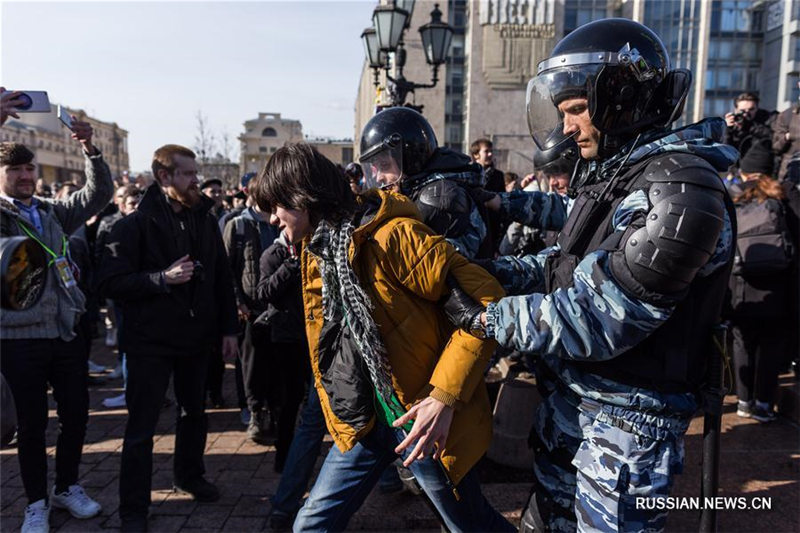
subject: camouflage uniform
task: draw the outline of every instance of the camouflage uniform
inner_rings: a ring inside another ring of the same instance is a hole
[[[537,377],[545,396],[538,414],[533,443],[537,449],[535,474],[537,505],[549,522],[545,526],[555,530],[662,530],[667,513],[634,508],[635,497],[668,495],[674,475],[681,472],[683,457],[683,436],[697,405],[694,393],[667,392],[626,385],[584,370],[580,363],[609,361],[636,347],[668,320],[678,303],[658,305],[640,300],[625,291],[611,273],[609,251],[598,249],[585,255],[573,272],[573,285],[543,295],[546,257],[559,249],[556,245],[534,256],[500,258],[493,266],[499,280],[511,295],[487,307],[487,331],[503,346],[534,354],[537,358]],[[635,148],[628,161],[631,165],[670,151],[696,154],[720,169],[736,160],[737,154],[733,148],[711,141],[720,138],[725,124],[720,120],[712,119],[678,130]],[[633,190],[615,209],[611,231],[624,231],[635,217],[640,217],[652,208],[645,190]],[[695,276],[702,279],[730,262],[733,237],[730,216],[726,213],[714,254]],[[557,224],[557,205],[540,201],[536,215],[549,218],[538,223]],[[598,176],[608,176],[621,161],[616,157],[596,165]],[[513,217],[513,198],[507,204]]]

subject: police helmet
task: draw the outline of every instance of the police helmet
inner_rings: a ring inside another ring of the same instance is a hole
[[[533,159],[535,170],[543,172],[545,175],[564,174],[572,175],[579,158],[580,153],[578,145],[572,137],[568,137],[563,141],[543,150],[539,149],[535,151]]]
[[[539,63],[536,76],[529,81],[527,93],[527,107],[529,130],[539,149],[546,149],[555,135],[563,129],[563,116],[557,108],[563,101],[574,98],[586,98],[592,125],[601,133],[601,151],[617,148],[648,127],[664,127],[679,117],[691,82],[691,74],[685,70],[671,71],[669,55],[663,43],[655,33],[645,26],[629,19],[609,18],[588,23],[570,33],[556,45],[549,58]]]
[[[388,187],[394,185],[404,176],[414,176],[422,171],[438,146],[433,128],[423,116],[415,110],[405,107],[391,107],[381,111],[371,118],[365,126],[361,136],[359,161],[363,167],[365,187]]]

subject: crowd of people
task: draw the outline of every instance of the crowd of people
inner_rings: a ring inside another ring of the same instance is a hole
[[[529,440],[535,452],[534,481],[519,531],[663,530],[667,514],[635,506],[635,496],[666,497],[683,462],[683,435],[701,405],[714,327],[730,321],[739,416],[768,422],[774,419],[778,373],[796,361],[798,348],[787,331],[798,322],[798,178],[800,174],[800,104],[778,115],[759,108],[756,93],[740,94],[730,114],[674,129],[691,84],[685,70],[671,70],[667,50],[653,31],[631,20],[607,19],[586,24],[560,40],[529,85],[527,118],[535,145],[534,168],[522,176],[496,168],[492,140],[477,138],[467,154],[439,145],[431,124],[411,107],[389,107],[371,118],[360,135],[359,161],[342,168],[303,142],[278,148],[258,175],[246,174],[234,190],[218,179],[201,179],[195,152],[178,144],[161,145],[152,155],[152,179],[124,174],[115,179],[93,143],[91,126],[73,117],[72,136],[84,149],[85,183],[48,184],[38,178],[34,152],[21,143],[0,143],[0,210],[3,238],[29,236],[47,253],[48,265],[43,296],[28,309],[2,309],[0,369],[16,401],[18,457],[27,499],[22,532],[47,532],[51,506],[85,519],[102,511],[77,482],[87,420],[89,356],[99,323],[108,346],[118,346],[124,394],[105,399],[105,406],[128,408],[118,485],[122,531],[148,530],[154,432],[171,383],[175,406],[174,488],[203,503],[219,500],[219,489],[205,478],[206,406],[222,407],[225,361],[235,366],[237,406],[249,440],[275,447],[275,470],[282,473],[267,522],[272,530],[342,531],[376,483],[390,491],[407,484],[419,492],[448,531],[511,531],[515,529],[483,496],[475,467],[492,440],[492,409],[484,378],[499,354],[515,353],[534,372],[542,399]],[[45,444],[48,387],[57,403],[56,485],[48,492]],[[1,123],[18,112],[17,94],[0,88]],[[326,431],[334,442],[315,481],[312,473]]]

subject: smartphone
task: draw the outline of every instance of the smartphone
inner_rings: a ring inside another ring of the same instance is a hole
[[[73,125],[71,117],[68,111],[59,104],[57,110],[57,115],[59,119],[65,126],[71,130]]]
[[[48,113],[51,111],[50,102],[46,91],[30,91],[25,90],[17,92],[22,93],[15,98],[22,101],[22,103],[14,108],[15,112],[22,113]]]

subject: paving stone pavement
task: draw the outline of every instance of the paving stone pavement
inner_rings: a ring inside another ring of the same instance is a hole
[[[198,532],[205,531],[246,532],[264,530],[270,500],[280,477],[273,470],[274,448],[256,445],[245,438],[245,428],[240,422],[238,408],[210,409],[206,458],[207,478],[218,485],[223,496],[215,504],[199,504],[172,492],[172,456],[174,445],[174,407],[166,407],[158,423],[154,447],[154,466],[150,532]],[[771,497],[771,510],[736,510],[719,512],[719,531],[800,531],[800,434],[795,423],[784,418],[767,425],[736,417],[734,397],[727,397],[723,420],[720,496]],[[121,381],[107,379],[92,385],[90,391],[90,416],[79,481],[103,507],[102,515],[89,520],[76,520],[63,511],[53,511],[50,518],[52,530],[59,532],[86,532],[118,529],[118,476],[126,410],[102,408],[102,399],[121,392]],[[420,498],[407,493],[385,495],[375,490],[350,522],[350,529],[364,531],[439,531],[438,525]],[[493,505],[516,524],[530,489],[531,472],[515,470],[484,461],[479,466],[484,492]],[[15,447],[0,450],[0,532],[18,531],[26,501],[22,487]],[[699,496],[702,417],[693,422],[686,439],[687,460],[684,474],[677,479],[673,494],[677,496]],[[670,513],[667,531],[697,531],[699,511],[680,510]],[[54,445],[58,434],[53,400],[48,429],[48,461],[51,484],[54,470]],[[112,367],[116,360],[115,353],[96,341],[92,360]],[[225,396],[229,406],[235,402],[234,373],[229,365],[225,378]],[[791,378],[784,375],[781,386],[798,388]]]

